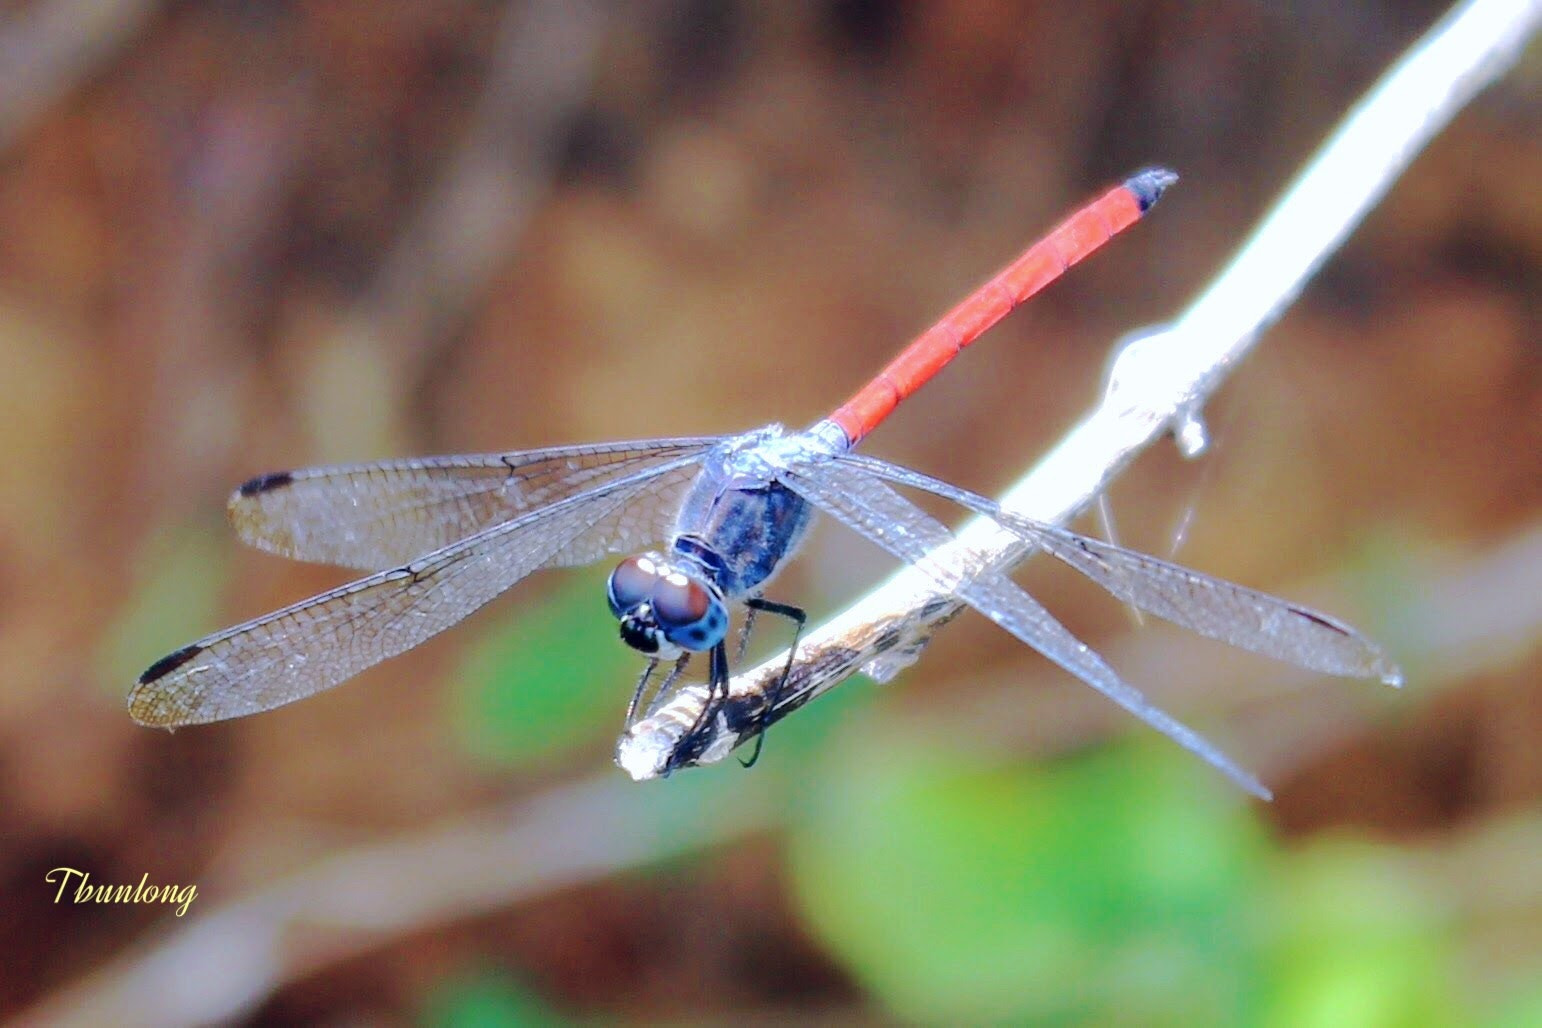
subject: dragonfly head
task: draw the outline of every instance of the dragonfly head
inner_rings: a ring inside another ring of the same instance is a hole
[[[610,575],[607,592],[611,612],[619,619],[621,639],[642,653],[668,660],[678,657],[682,651],[706,651],[721,643],[728,630],[727,608],[719,591],[701,577],[671,566],[662,555],[652,553],[624,559]]]

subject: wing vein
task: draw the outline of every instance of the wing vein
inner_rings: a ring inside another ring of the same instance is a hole
[[[916,566],[944,592],[952,594],[1131,713],[1197,755],[1252,794],[1268,799],[1268,790],[1201,735],[1167,714],[1121,678],[1105,661],[1064,627],[1037,601],[978,555],[946,564],[933,557],[935,551],[954,540],[952,532],[854,461],[838,460],[786,470],[781,481],[827,513],[897,557]]]
[[[155,663],[129,695],[130,714],[141,723],[163,725],[203,723],[271,709],[334,686],[382,660],[413,647],[468,616],[563,551],[573,541],[624,510],[632,500],[660,482],[694,471],[697,455],[687,453],[528,512],[391,569],[381,571],[204,638],[177,652],[187,657]]]

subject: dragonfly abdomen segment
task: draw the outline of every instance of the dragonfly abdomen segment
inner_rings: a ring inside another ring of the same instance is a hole
[[[843,430],[850,446],[869,433],[897,407],[1008,313],[1104,245],[1113,235],[1135,223],[1177,178],[1173,172],[1155,168],[1142,171],[1082,208],[977,289],[910,344],[873,379],[828,417]]]

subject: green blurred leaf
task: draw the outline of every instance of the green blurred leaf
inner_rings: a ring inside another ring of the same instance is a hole
[[[513,1028],[564,1023],[541,999],[521,986],[511,977],[500,972],[488,970],[455,976],[439,984],[428,996],[420,1020],[421,1024],[436,1028]]]
[[[1503,997],[1500,1002],[1498,1011],[1484,1022],[1492,1028],[1533,1028],[1538,1025],[1542,1025],[1542,981],[1536,981],[1516,994]]]
[[[840,748],[840,766],[825,768],[809,809],[792,834],[790,855],[796,890],[810,923],[843,962],[902,1017],[931,1021],[1010,1021],[1028,1018],[1193,1023],[1235,1022],[1248,1010],[1253,948],[1245,902],[1259,872],[1260,834],[1246,807],[1181,751],[1156,745],[1098,752],[1040,770],[1001,763],[920,740],[887,738]]]
[[[1451,960],[1444,920],[1419,878],[1405,868],[1394,850],[1358,841],[1326,840],[1285,858],[1265,900],[1266,917],[1273,939],[1269,951],[1271,985],[1266,1023],[1297,1028],[1346,1025],[1388,1026],[1460,1023],[1450,974]]]
[[[456,687],[451,692],[457,737],[469,753],[492,762],[509,765],[536,762],[569,747],[618,731],[628,698],[643,665],[639,657],[618,640],[616,623],[606,606],[604,572],[590,571],[568,575],[560,590],[549,595],[544,602],[519,608],[473,644],[455,678]]]
[[[150,538],[136,558],[135,584],[118,620],[107,631],[97,655],[98,674],[107,689],[120,694],[156,659],[218,627],[219,598],[228,578],[230,542],[201,523],[164,527]]]

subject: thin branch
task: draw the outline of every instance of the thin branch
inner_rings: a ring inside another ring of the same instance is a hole
[[[1542,593],[1533,584],[1542,580],[1542,524],[1477,552],[1458,555],[1416,549],[1405,555],[1408,601],[1389,622],[1409,663],[1419,668],[1423,692],[1517,666],[1536,651],[1542,638]],[[1384,705],[1334,687],[1331,679],[1280,663],[1260,674],[1256,657],[1216,645],[1196,646],[1192,635],[1179,628],[1150,626],[1110,644],[1107,657],[1139,678],[1144,671],[1172,682],[1167,692],[1214,719],[1245,710],[1258,712],[1241,730],[1260,763],[1279,776],[1310,763],[1315,755],[1360,732]],[[1030,668],[1027,663],[971,677],[973,699],[939,708],[892,714],[899,735],[923,732],[933,737],[968,740],[972,747],[1048,755],[1077,749],[1117,731],[1123,719],[1119,710],[1087,690],[1051,688],[1041,662]],[[1348,581],[1301,583],[1291,593],[1337,607],[1348,602]]]
[[[128,953],[31,1010],[21,1023],[184,1025],[231,1019],[251,1010],[286,984],[414,933],[484,915],[569,886],[604,879],[777,826],[787,806],[775,801],[776,782],[768,776],[690,777],[640,797],[635,785],[610,776],[552,788],[531,799],[485,811],[408,838],[344,851],[212,909],[201,896],[176,928]],[[1415,552],[1408,565],[1410,606],[1402,613],[1431,695],[1439,686],[1511,667],[1535,649],[1542,630],[1542,595],[1533,587],[1542,571],[1542,529],[1535,528],[1459,560]],[[1047,752],[1081,746],[1117,730],[1117,717],[1089,694],[1024,688],[1021,678],[1003,676],[999,685],[965,707],[896,716],[896,732],[912,729],[947,743]],[[1275,724],[1267,764],[1283,775],[1346,733],[1363,730],[1375,715],[1374,704],[1295,704],[1290,720]],[[1460,866],[1484,888],[1458,890],[1475,916],[1505,895],[1534,908],[1539,901],[1529,868],[1516,865],[1502,845],[1472,848],[1460,838],[1430,849],[1430,854],[1482,853],[1480,863],[1437,862],[1441,868]],[[1209,704],[1255,704],[1292,698],[1303,688],[1326,692],[1319,679],[1281,667],[1279,675],[1227,690],[1206,689],[1227,667],[1211,661],[1178,678]],[[1130,667],[1171,666],[1193,652],[1192,642],[1176,632],[1143,631],[1119,657]],[[1301,586],[1304,595],[1326,595],[1344,588],[1343,582]]]
[[[732,803],[700,804],[683,781],[667,792],[688,800],[663,819],[658,805],[637,803],[634,789],[610,780],[561,787],[510,809],[481,816],[422,837],[345,853],[212,912],[145,950],[125,956],[30,1012],[24,1023],[77,1024],[116,1023],[193,1024],[239,1016],[290,980],[414,930],[491,910],[559,887],[606,876],[728,839],[772,822],[757,780],[739,779]],[[1304,174],[1237,261],[1177,324],[1121,352],[1105,402],[1003,499],[1007,505],[1043,520],[1062,520],[1076,511],[1143,447],[1175,425],[1192,450],[1203,448],[1198,406],[1368,207],[1384,192],[1414,152],[1481,88],[1506,69],[1539,19],[1539,3],[1485,0],[1460,7],[1391,73],[1339,132],[1379,140],[1352,163],[1341,157],[1324,174],[1328,151]],[[805,641],[793,698],[802,703],[876,658],[879,676],[892,675],[914,658],[930,633],[959,609],[906,570]],[[993,543],[1005,563],[1017,547],[988,524],[974,522],[960,535],[971,548]],[[734,680],[736,693],[772,680],[785,654]],[[1295,238],[1290,245],[1273,237],[1282,226]],[[1319,226],[1309,246],[1305,225]]]
[[[1089,504],[1140,451],[1170,430],[1187,456],[1195,456],[1207,446],[1200,408],[1213,391],[1398,177],[1421,149],[1479,92],[1511,68],[1542,18],[1542,0],[1471,0],[1456,7],[1419,41],[1349,114],[1209,288],[1172,324],[1130,340],[1116,354],[1102,402],[1000,500],[1003,507],[1042,521],[1063,523]],[[795,670],[782,688],[769,720],[784,716],[860,670],[885,682],[916,659],[934,632],[963,608],[917,568],[905,567],[800,642]],[[707,703],[706,686],[692,684],[627,731],[617,744],[617,762],[639,781],[665,772]],[[787,664],[785,651],[736,676],[728,686],[742,730],[719,717],[696,764],[720,760],[759,729],[757,713]],[[987,568],[1006,568],[1026,557],[1029,547],[988,520],[976,517],[937,559],[950,566],[958,547],[966,547]]]

